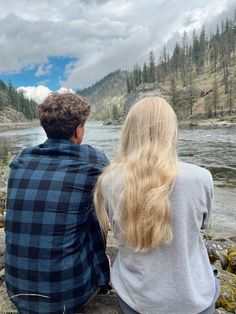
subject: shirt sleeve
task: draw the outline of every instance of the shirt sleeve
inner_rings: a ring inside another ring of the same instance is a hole
[[[213,206],[214,204],[214,192],[213,179],[210,173],[209,174],[209,178],[207,186],[205,186],[206,192],[206,211],[203,215],[203,220],[201,229],[207,229],[209,225]]]

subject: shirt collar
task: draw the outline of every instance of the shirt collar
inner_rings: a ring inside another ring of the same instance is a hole
[[[68,139],[52,138],[48,138],[45,142],[46,145],[61,144],[66,144],[75,145],[72,141]]]

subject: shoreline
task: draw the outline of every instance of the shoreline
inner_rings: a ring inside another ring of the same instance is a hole
[[[222,118],[201,119],[197,119],[179,120],[178,122],[179,128],[194,128],[198,129],[203,128],[209,129],[207,128],[227,127],[225,128],[231,127],[236,128],[236,117],[235,115],[231,117],[227,117],[226,119]],[[0,123],[0,132],[3,132],[8,130],[21,129],[40,126],[40,124],[39,120],[35,119],[31,121],[17,122],[10,122]],[[91,120],[90,122],[96,123],[97,122],[102,122],[104,126],[105,125],[123,125],[124,121],[109,120],[109,124],[108,121],[99,121]]]
[[[9,130],[18,129],[22,129],[27,128],[40,126],[39,120],[35,120],[37,119],[31,121],[17,122],[12,122],[0,123],[0,132],[3,132]]]
[[[194,120],[187,120],[179,121],[179,127],[182,128],[204,128],[208,129],[208,128],[227,127],[236,127],[236,119],[235,117],[231,120],[219,118],[212,119]]]
[[[229,116],[212,118],[206,119],[202,119],[192,118],[182,120],[178,120],[178,124],[179,128],[194,128],[199,129],[203,128],[207,129],[221,127],[227,127],[225,128],[231,127],[236,128],[236,116],[235,114],[231,116]],[[112,126],[117,125],[123,125],[124,123],[124,119],[114,120],[113,120],[107,119],[109,120],[102,121],[103,125],[107,126],[112,125]]]

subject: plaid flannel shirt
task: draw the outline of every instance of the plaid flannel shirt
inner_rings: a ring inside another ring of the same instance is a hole
[[[27,148],[12,161],[8,184],[8,195],[6,217],[6,252],[5,256],[6,272],[6,282],[8,293],[21,314],[46,313],[74,313],[86,302],[99,286],[106,286],[109,281],[109,264],[105,252],[105,246],[96,216],[94,212],[92,200],[92,192],[98,176],[108,161],[104,154],[88,145],[76,145],[68,140],[54,139],[49,139],[44,143],[33,148]]]

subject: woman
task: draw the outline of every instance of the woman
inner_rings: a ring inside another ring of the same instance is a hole
[[[219,289],[210,264],[205,246],[201,236],[200,230],[207,227],[211,210],[213,190],[213,183],[211,174],[203,168],[190,164],[179,162],[177,155],[177,139],[178,135],[177,118],[172,108],[164,99],[156,97],[145,98],[134,105],[127,116],[122,132],[120,150],[115,160],[105,171],[98,181],[95,192],[95,206],[100,224],[105,234],[108,230],[109,220],[118,245],[118,253],[111,271],[112,283],[117,292],[124,313],[173,314],[184,314],[213,313],[215,301],[218,295]]]

